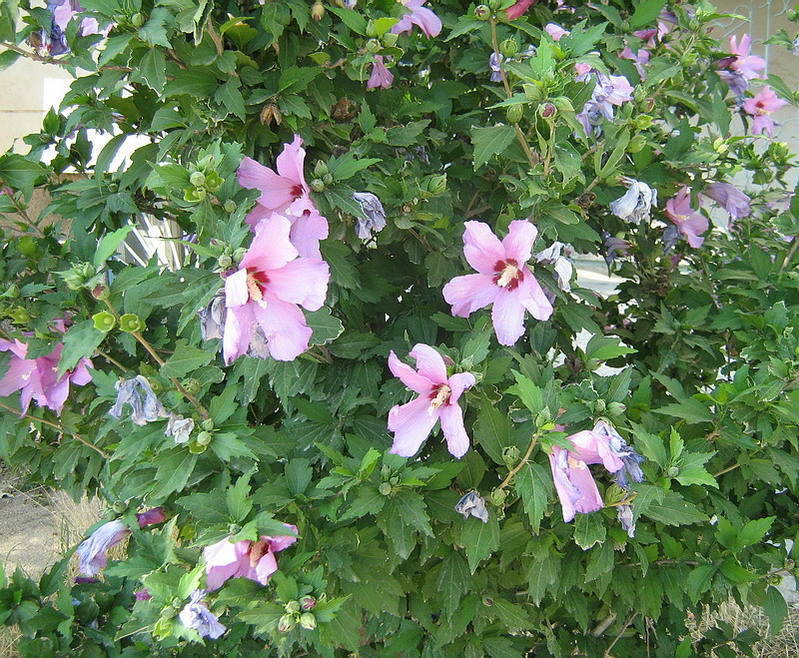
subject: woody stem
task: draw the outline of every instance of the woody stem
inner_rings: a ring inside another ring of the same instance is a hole
[[[509,485],[513,478],[523,467],[527,463],[540,436],[540,432],[535,432],[525,454],[516,466],[512,469],[510,471],[498,488],[500,490],[505,488]]]

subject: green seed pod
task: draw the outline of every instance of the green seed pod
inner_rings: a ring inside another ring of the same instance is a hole
[[[235,212],[238,207],[236,202],[230,199],[229,199],[224,202],[223,207],[226,212],[231,214]]]
[[[213,419],[208,419],[202,421],[201,426],[203,430],[210,431],[214,429],[214,424]]]
[[[193,454],[203,454],[207,450],[207,446],[199,444],[195,442],[189,443],[189,451]]]
[[[393,489],[390,483],[386,482],[382,482],[378,488],[379,493],[384,496],[388,496],[392,493]]]
[[[524,111],[522,105],[517,104],[511,106],[506,109],[506,114],[507,118],[510,123],[515,124],[519,123],[523,117]]]
[[[475,7],[475,18],[478,20],[485,21],[489,19],[491,15],[491,9],[486,5],[482,4]]]
[[[372,38],[367,41],[365,46],[367,51],[374,54],[380,52],[382,49],[382,45],[378,39]]]
[[[528,100],[533,101],[540,101],[545,98],[545,94],[543,89],[539,85],[531,83],[524,83],[523,86],[524,93]]]
[[[312,180],[310,184],[311,189],[316,192],[321,192],[325,190],[325,184],[323,180],[317,178]]]
[[[198,203],[204,200],[207,193],[205,189],[201,188],[190,188],[184,191],[184,201],[191,203]]]
[[[95,329],[96,329],[104,333],[110,332],[116,324],[116,319],[109,311],[102,311],[92,316]]]
[[[200,384],[198,380],[194,378],[185,378],[182,383],[183,388],[190,394],[195,395],[199,393],[200,389]]]
[[[138,333],[144,330],[145,326],[138,316],[134,314],[129,313],[127,314],[123,314],[120,318],[120,330],[127,333]]]
[[[489,500],[491,504],[497,507],[502,507],[507,497],[507,493],[505,489],[499,489],[497,488],[491,492],[489,496]]]
[[[131,18],[131,23],[134,27],[139,28],[144,25],[146,21],[146,17],[142,14],[137,12]]]
[[[202,446],[206,446],[210,444],[213,438],[213,434],[207,431],[201,431],[198,435],[196,440],[197,444]]]
[[[218,173],[214,171],[206,173],[205,187],[209,192],[215,193],[219,191],[224,183],[224,179],[220,177]]]

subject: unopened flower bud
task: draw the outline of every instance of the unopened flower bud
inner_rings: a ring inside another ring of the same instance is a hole
[[[370,38],[366,43],[366,50],[371,53],[379,53],[382,49],[382,45],[379,40],[374,38]]]
[[[497,507],[502,507],[507,497],[507,493],[505,489],[501,489],[497,488],[492,491],[489,496],[489,500],[491,504]]]
[[[196,187],[201,187],[205,185],[206,179],[205,174],[199,171],[196,171],[191,174],[189,179],[191,184]]]
[[[500,43],[500,51],[502,55],[506,58],[510,58],[514,56],[518,51],[519,47],[518,43],[515,39],[509,38]]]
[[[311,596],[305,596],[300,599],[300,606],[303,611],[309,611],[315,608],[317,604],[317,602],[315,598]]]
[[[297,601],[291,601],[285,604],[284,608],[287,613],[296,613],[300,611],[300,603]]]
[[[503,4],[502,0],[489,0],[488,3],[489,8],[494,11],[498,11],[502,8],[502,4]]]
[[[218,192],[221,188],[225,180],[215,171],[211,171],[206,174],[206,180],[205,185],[206,189],[213,193]]]
[[[309,612],[305,612],[300,615],[299,622],[300,626],[308,630],[314,630],[316,627],[316,619],[314,615]]]
[[[366,36],[372,38],[378,36],[378,32],[374,20],[370,19],[367,23],[366,28]]]
[[[237,263],[241,261],[247,253],[247,248],[241,247],[234,250],[233,255],[233,260]]]
[[[203,188],[190,188],[184,191],[184,201],[191,203],[198,203],[204,200],[207,194],[206,190]]]
[[[120,330],[127,333],[138,333],[144,330],[145,326],[144,324],[138,316],[134,314],[129,313],[127,314],[123,314],[120,318]]]
[[[146,21],[146,17],[141,13],[136,12],[131,18],[131,23],[134,27],[139,28],[144,25]]]
[[[512,124],[516,124],[520,122],[523,117],[523,108],[520,104],[516,104],[511,106],[506,109],[506,114],[508,121]]]
[[[332,174],[328,173],[324,175],[322,179],[325,186],[329,186],[333,183],[333,179]]]
[[[278,625],[278,630],[282,633],[286,633],[292,630],[296,625],[296,621],[295,616],[290,614],[286,614],[280,618]]]
[[[623,403],[617,402],[610,402],[607,406],[607,414],[611,416],[618,416],[622,414],[626,411],[626,407]]]
[[[325,184],[323,180],[317,178],[312,180],[310,184],[311,189],[316,192],[321,192],[325,190]]]
[[[606,402],[602,399],[595,400],[593,408],[595,413],[601,413],[605,412],[606,408]]]
[[[110,332],[114,327],[116,323],[115,317],[109,311],[102,311],[92,316],[95,329],[96,329],[104,333]]]
[[[322,19],[325,15],[326,11],[324,6],[321,1],[317,0],[314,4],[311,9],[311,16],[313,20],[318,21]]]
[[[174,618],[177,614],[177,610],[171,606],[165,606],[161,611],[161,617],[164,619],[170,619]]]
[[[110,291],[107,286],[100,284],[93,288],[91,293],[93,298],[97,300],[106,300],[110,298]]]
[[[399,35],[391,32],[387,32],[382,36],[381,40],[385,47],[392,47],[396,45]]]
[[[386,482],[382,482],[378,488],[379,493],[384,496],[387,496],[391,494],[393,489],[390,483]]]
[[[237,209],[237,205],[235,201],[228,199],[223,203],[223,209],[228,213],[233,214]]]
[[[542,104],[541,115],[544,118],[549,118],[553,117],[556,113],[557,109],[553,103],[547,103],[543,105]]]
[[[198,435],[196,440],[197,444],[202,446],[206,446],[210,444],[213,438],[213,434],[207,431],[201,431]]]
[[[233,258],[228,254],[222,254],[218,259],[218,267],[224,270],[231,268],[233,264]]]
[[[208,419],[202,421],[201,426],[203,430],[210,431],[214,429],[214,424],[213,419]]]
[[[508,446],[503,450],[502,457],[504,462],[508,468],[512,468],[516,465],[520,458],[520,453],[519,449],[515,446]]]
[[[127,504],[121,501],[115,501],[112,506],[113,511],[117,514],[123,514],[127,508]]]
[[[484,21],[489,19],[491,15],[491,9],[486,5],[482,4],[475,7],[475,18],[478,20]]]
[[[187,378],[182,381],[183,388],[191,395],[196,395],[200,390],[200,384],[198,380],[194,378]]]

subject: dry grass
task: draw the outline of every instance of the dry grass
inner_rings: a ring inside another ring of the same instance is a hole
[[[756,631],[763,639],[753,646],[753,655],[757,658],[799,658],[799,608],[789,605],[788,614],[782,628],[775,636],[769,636],[769,623],[767,618],[760,608],[749,606],[742,608],[731,600],[722,605],[717,612],[705,615],[704,619],[694,630],[693,635],[698,639],[704,631],[714,626],[717,620],[730,624],[734,629],[736,634],[748,629]]]

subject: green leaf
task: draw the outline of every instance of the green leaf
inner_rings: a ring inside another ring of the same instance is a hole
[[[500,621],[507,627],[508,631],[512,631],[527,630],[533,628],[532,620],[525,608],[519,605],[513,604],[501,598],[493,598],[492,612],[496,614]]]
[[[513,375],[517,383],[507,389],[507,392],[518,396],[522,402],[533,415],[537,414],[544,409],[543,391],[528,378],[516,371],[513,371]]]
[[[155,462],[157,468],[151,494],[154,501],[161,501],[171,493],[181,491],[185,488],[189,478],[193,472],[197,462],[198,456],[185,450],[176,449],[160,457]]]
[[[0,54],[0,71],[5,70],[15,63],[22,55],[14,51],[6,50]]]
[[[65,373],[75,368],[83,357],[90,357],[105,338],[106,334],[95,329],[93,319],[88,319],[69,328],[62,340],[64,346],[59,363],[58,370],[59,379]]]
[[[748,521],[741,530],[738,536],[737,546],[739,550],[744,548],[761,542],[777,517],[772,516],[759,519]]]
[[[636,30],[653,22],[656,20],[660,12],[666,4],[667,0],[644,0],[636,7],[635,11],[629,21],[631,30]]]
[[[640,514],[668,525],[685,525],[708,521],[708,517],[694,505],[686,501],[679,493],[671,491],[664,491],[662,501],[652,501]]]
[[[529,518],[533,534],[539,533],[541,520],[543,519],[548,500],[552,492],[552,480],[546,468],[537,463],[528,463],[514,476],[514,486],[518,495],[522,498],[523,506]]]
[[[465,520],[463,529],[461,533],[461,542],[465,547],[469,567],[471,574],[475,572],[481,561],[487,558],[499,548],[500,538],[499,524],[495,514],[491,514],[488,522],[484,523],[478,519],[471,517]]]
[[[437,591],[440,596],[444,606],[444,610],[449,617],[457,608],[462,597],[469,589],[470,576],[467,562],[458,551],[451,551],[443,561],[437,582]]]
[[[331,158],[328,164],[330,173],[336,181],[343,181],[348,180],[357,173],[371,166],[382,161],[380,158],[365,158],[357,159],[352,151],[350,151],[338,157]]]
[[[294,458],[285,466],[285,473],[287,480],[288,489],[292,496],[296,496],[305,492],[313,477],[313,470],[310,466],[309,460],[304,458]]]
[[[215,94],[215,98],[231,113],[238,117],[242,121],[246,119],[246,109],[244,99],[239,88],[241,84],[237,78],[233,78],[223,85],[218,88]]]
[[[123,227],[104,236],[97,248],[93,261],[94,266],[98,268],[104,264],[106,260],[116,252],[120,244],[125,240],[128,235],[135,227],[131,225]]]
[[[136,72],[138,76],[145,81],[148,86],[156,92],[160,94],[163,90],[166,83],[166,59],[163,51],[158,48],[150,48],[139,63],[139,66]]]
[[[387,498],[378,492],[377,487],[369,485],[359,487],[357,496],[352,502],[349,508],[340,516],[339,520],[343,521],[355,518],[359,518],[368,514],[375,515],[379,513],[383,508]]]
[[[781,629],[788,612],[787,604],[783,595],[776,587],[770,585],[767,590],[765,599],[764,608],[765,613],[769,620],[769,634],[772,636],[776,635]]]
[[[252,471],[251,471],[237,478],[236,484],[227,488],[226,497],[227,508],[232,519],[239,523],[243,523],[253,508],[253,503],[250,495],[251,488],[249,483]]]
[[[594,335],[589,341],[586,348],[586,355],[589,359],[593,359],[599,361],[606,361],[621,356],[637,352],[637,350],[621,345],[618,339],[607,337],[600,335]]]
[[[351,30],[362,36],[366,36],[367,22],[364,16],[360,13],[350,9],[334,7],[327,7],[328,10],[339,17]]]
[[[161,374],[167,377],[181,378],[186,376],[199,368],[208,364],[214,357],[214,355],[201,349],[187,345],[186,342],[181,340],[177,344],[173,353],[161,369]]]
[[[302,92],[307,90],[309,83],[321,73],[323,69],[319,67],[305,67],[301,68],[295,67],[291,67],[282,71],[280,76],[278,88],[278,93],[287,94]]]
[[[32,193],[35,182],[39,179],[47,175],[48,170],[40,164],[28,160],[20,155],[11,153],[0,156],[0,181],[11,188],[22,192],[28,199]]]
[[[606,528],[602,521],[601,515],[597,513],[589,513],[587,514],[577,514],[574,523],[574,540],[584,551],[589,549],[596,544],[604,541],[607,533]]]
[[[692,601],[696,603],[700,595],[710,588],[713,576],[717,573],[719,567],[714,564],[703,564],[694,568],[688,576],[687,581],[687,588],[688,594]]]
[[[149,20],[138,30],[138,35],[152,46],[162,46],[166,48],[173,47],[168,39],[165,24],[174,20],[170,10],[165,7],[157,7],[151,12]]]
[[[654,410],[655,413],[664,414],[684,420],[690,423],[696,423],[713,422],[714,416],[710,409],[704,404],[695,398],[688,398],[681,402],[667,405]]]
[[[474,127],[471,132],[472,142],[474,145],[473,162],[475,171],[488,162],[492,157],[505,151],[515,138],[515,130],[512,126],[500,125],[486,127]]]
[[[337,284],[345,288],[352,289],[357,289],[360,284],[358,273],[352,262],[352,251],[343,243],[331,240],[325,242],[321,245],[321,249],[324,260],[328,263],[331,273],[331,279]]]

